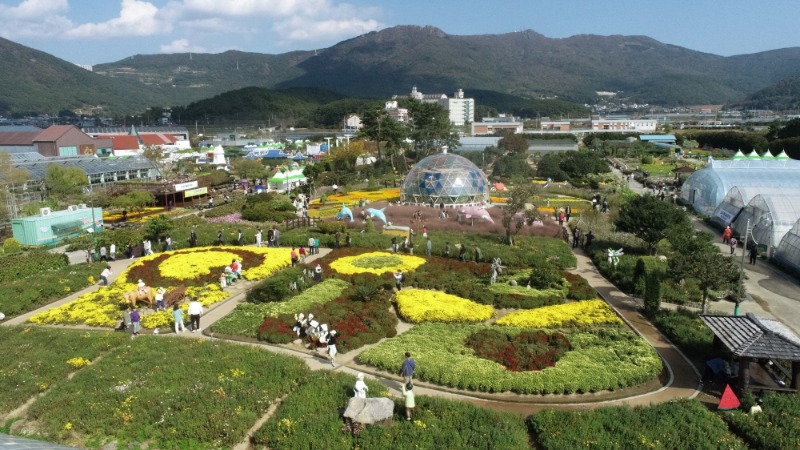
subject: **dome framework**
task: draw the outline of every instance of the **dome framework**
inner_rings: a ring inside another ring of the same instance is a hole
[[[455,207],[488,204],[489,198],[488,190],[489,186],[488,180],[482,170],[466,158],[452,154],[435,154],[427,157],[417,163],[411,170],[405,178],[401,189],[401,201],[413,204],[419,204],[442,205],[448,207]]]

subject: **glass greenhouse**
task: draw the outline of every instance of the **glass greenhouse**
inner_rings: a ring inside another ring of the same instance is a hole
[[[784,235],[773,256],[780,264],[796,272],[800,273],[800,220],[798,220],[791,229]]]
[[[418,162],[409,172],[405,178],[401,190],[401,200],[409,203],[443,205],[450,207],[485,204],[489,199],[488,195],[489,183],[483,171],[466,158],[453,154],[442,153],[429,156]]]
[[[683,203],[691,205],[698,213],[708,216],[712,215],[733,187],[742,188],[766,188],[797,189],[800,178],[800,161],[794,160],[772,159],[740,159],[723,161],[712,160],[707,167],[696,172],[689,176],[681,188],[680,198]],[[796,201],[800,202],[800,197]]]
[[[771,255],[786,233],[790,231],[800,217],[800,201],[795,195],[756,195],[741,212],[732,225],[735,235],[745,236],[748,223],[748,220],[751,228],[749,241],[753,241],[760,246],[767,248],[767,254]]]
[[[735,186],[730,189],[721,203],[716,208],[711,216],[712,221],[722,227],[729,225],[736,219],[742,210],[755,196],[760,195],[770,196],[773,195],[794,195],[800,198],[800,184],[793,189],[787,188],[759,187]]]

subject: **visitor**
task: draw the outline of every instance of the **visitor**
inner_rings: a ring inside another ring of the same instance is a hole
[[[466,245],[464,244],[457,244],[459,247],[459,253],[458,257],[460,261],[465,262],[466,262]]]
[[[274,227],[273,225],[273,231],[274,247],[280,247],[280,232],[275,225]]]
[[[722,242],[723,244],[727,244],[732,236],[732,230],[729,224],[725,229],[722,234]]]
[[[578,247],[580,240],[580,229],[577,227],[573,229],[572,236],[573,237],[572,242],[572,247],[573,249]]]
[[[326,344],[327,342],[327,352],[330,358],[331,366],[334,368],[336,368],[335,358],[338,352],[336,344],[337,342],[337,333],[335,330],[331,330],[327,335]]]
[[[201,303],[196,299],[192,299],[189,304],[188,309],[188,313],[190,317],[191,328],[191,332],[195,332],[200,330],[200,317],[203,312],[203,308]]]
[[[749,263],[755,266],[758,255],[758,251],[756,243],[752,243],[749,250]]]
[[[174,330],[176,334],[185,331],[183,319],[183,311],[180,306],[176,304],[173,308],[172,314],[174,322]]]
[[[189,242],[191,247],[195,247],[197,243],[197,235],[195,230],[193,229],[191,230]]]
[[[395,283],[396,283],[396,287],[398,291],[402,289],[402,284],[404,280],[404,275],[402,272],[402,270],[398,270],[398,271],[394,273]]]
[[[314,245],[315,247],[315,240],[313,236],[310,236],[308,239],[309,254],[313,255],[314,253],[315,255]]]
[[[173,242],[171,236],[167,236],[165,241],[166,243],[166,251],[170,251],[174,248],[172,246]]]
[[[256,233],[255,237],[256,241],[256,245],[257,247],[261,247],[262,237],[262,230],[263,229],[259,228]]]
[[[401,366],[401,374],[403,378],[404,383],[410,383],[414,375],[416,369],[416,365],[415,361],[411,356],[411,352],[406,352],[405,355],[406,358],[403,362]]]
[[[106,286],[108,286],[109,282],[109,278],[110,278],[112,274],[111,267],[110,265],[106,265],[106,268],[102,271],[100,275],[101,281],[101,285]]]
[[[333,184],[332,187],[333,193],[336,194],[338,193],[338,186],[337,184]]]
[[[268,228],[267,237],[267,247],[274,247],[274,227],[269,229]]]
[[[402,394],[405,399],[405,406],[406,420],[411,422],[412,418],[412,413],[415,407],[415,396],[413,390],[413,385],[410,381],[403,384],[402,389]]]
[[[445,245],[444,251],[444,255],[445,257],[449,257],[450,256],[451,248],[449,241],[447,241]]]
[[[565,213],[566,221],[567,223],[571,220],[570,219],[572,213],[572,210],[570,205],[567,205],[565,208]]]
[[[156,311],[162,311],[162,310],[166,311],[165,302],[165,297],[166,289],[160,286],[156,291],[155,299],[156,301]]]
[[[323,277],[321,265],[317,264],[315,268],[314,277],[314,281],[319,282],[321,282]]]
[[[107,255],[107,250],[105,246],[104,245],[100,247],[100,260],[102,261],[106,261],[108,260]]]
[[[138,292],[140,295],[144,295],[146,292],[146,286],[145,282],[141,279],[139,279],[137,283]]]
[[[729,240],[730,252],[731,256],[735,256],[736,248],[738,244],[738,240],[734,237],[731,237]]]
[[[346,247],[350,247],[351,245],[351,237],[349,232],[348,231],[345,235],[345,245]]]
[[[113,242],[110,246],[109,251],[110,260],[116,260],[116,246]]]
[[[243,234],[240,228],[237,231],[237,244],[238,246],[242,246],[243,244]]]
[[[306,261],[307,252],[304,246],[301,245],[299,248],[298,252],[300,257],[300,261],[303,263],[307,262]]]
[[[594,236],[591,230],[587,233],[585,242],[584,246],[584,250],[588,249],[592,244],[594,237]]]
[[[334,248],[340,248],[341,231],[337,231],[335,234],[334,239]]]
[[[224,243],[223,230],[220,229],[217,234],[217,242],[216,240],[217,245],[223,245]]]
[[[133,327],[133,335],[138,337],[139,332],[141,316],[136,306],[133,306],[130,316],[131,323]]]
[[[391,245],[392,251],[393,253],[397,253],[398,249],[397,236],[392,236],[391,241]]]
[[[432,246],[432,242],[430,238],[427,238],[426,245],[426,256],[430,257],[431,256]]]
[[[290,261],[291,267],[294,267],[298,262],[299,258],[298,253],[294,246],[291,248],[290,257]]]
[[[364,373],[359,372],[357,375],[357,380],[354,387],[354,393],[356,398],[367,398],[367,394],[368,388],[364,380],[365,377]]]
[[[481,262],[482,260],[482,253],[479,247],[477,245],[474,250],[474,259],[476,263]]]

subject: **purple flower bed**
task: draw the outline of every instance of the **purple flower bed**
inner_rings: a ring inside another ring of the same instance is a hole
[[[258,223],[241,219],[241,212],[237,212],[229,214],[223,216],[205,219],[209,222],[214,223],[226,223],[248,225],[254,225]]]

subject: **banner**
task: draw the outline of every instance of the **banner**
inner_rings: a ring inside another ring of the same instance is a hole
[[[176,184],[174,186],[175,192],[179,192],[188,190],[189,189],[197,188],[198,186],[198,181],[190,181],[192,182],[187,182]]]
[[[200,188],[192,189],[184,191],[184,196],[185,198],[189,198],[194,196],[203,195],[208,193],[208,187],[204,187]]]

